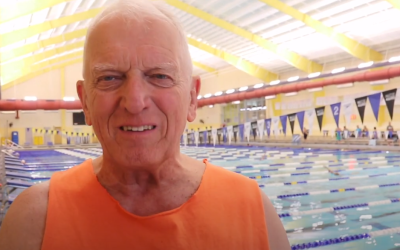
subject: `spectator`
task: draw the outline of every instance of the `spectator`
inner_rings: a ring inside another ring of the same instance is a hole
[[[388,139],[392,139],[394,134],[393,132],[394,130],[392,124],[391,126],[391,122],[390,121],[387,127],[388,135]]]
[[[357,135],[357,137],[360,137],[362,131],[360,127],[358,125],[357,128],[355,131],[355,132]]]
[[[307,128],[305,127],[304,126],[303,131],[304,140],[307,140],[308,134],[309,132]]]
[[[363,132],[362,135],[364,137],[368,137],[368,132],[369,132],[367,127],[365,125],[362,131]]]
[[[376,139],[374,140],[378,139],[378,134],[375,126],[374,129],[372,139]]]

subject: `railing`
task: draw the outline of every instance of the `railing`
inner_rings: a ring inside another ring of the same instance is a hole
[[[2,145],[6,147],[19,149],[23,148],[21,145],[17,144],[12,141],[8,139],[5,140],[5,145]]]

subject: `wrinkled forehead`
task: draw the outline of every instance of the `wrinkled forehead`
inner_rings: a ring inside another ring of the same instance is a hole
[[[88,33],[84,51],[84,77],[90,72],[92,62],[97,61],[101,58],[113,58],[118,61],[130,60],[133,56],[140,57],[142,56],[160,58],[169,58],[176,62],[178,69],[183,70],[182,66],[184,63],[186,54],[181,36],[174,25],[166,18],[157,17],[144,15],[137,18],[128,18],[124,16],[113,15],[104,17],[91,28]],[[143,48],[147,48],[145,52],[143,54]],[[162,53],[164,56],[159,57]]]

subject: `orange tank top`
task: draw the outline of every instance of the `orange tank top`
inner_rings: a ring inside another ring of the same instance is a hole
[[[205,161],[206,167],[200,186],[193,196],[186,202],[178,208],[157,214],[143,217],[134,215],[126,211],[103,187],[98,181],[90,159],[80,165],[63,172],[55,173],[51,178],[45,231],[41,250],[153,250],[157,249],[178,250],[268,250],[269,246],[263,206],[260,190],[256,182],[246,177],[212,165]]]

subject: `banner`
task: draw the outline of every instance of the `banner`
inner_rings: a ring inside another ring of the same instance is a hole
[[[198,146],[199,142],[199,131],[195,131],[194,133],[195,139],[195,145]]]
[[[283,134],[286,135],[287,119],[287,115],[282,115],[284,116],[280,116],[280,122],[281,120]]]
[[[223,142],[226,143],[227,143],[228,139],[227,131],[227,127],[223,127],[222,129],[223,137]]]
[[[304,119],[305,111],[300,111],[302,112],[298,112],[297,115],[297,119],[298,119],[301,130],[301,132],[303,132],[304,124]]]
[[[265,121],[263,118],[262,120],[258,120],[257,123],[259,137],[262,141],[263,138],[264,132]]]
[[[251,122],[251,135],[253,136],[254,140],[256,140],[258,127],[257,122],[258,121],[253,121],[255,122]]]
[[[346,125],[349,126],[351,122],[351,119],[353,107],[353,102],[347,102],[349,103],[344,103],[343,102],[342,107],[346,122]]]
[[[276,137],[278,135],[279,127],[279,117],[273,117],[272,120],[272,131]]]
[[[271,132],[271,128],[272,124],[271,123],[271,119],[265,119],[265,127],[267,134],[268,137],[270,137]]]
[[[207,144],[208,131],[206,130],[204,131],[203,132],[203,144]]]
[[[239,127],[240,126],[237,125],[233,126],[233,136],[235,143],[237,142],[239,135]]]
[[[336,104],[332,104],[331,107],[332,113],[334,117],[337,127],[339,127],[339,122],[341,107],[341,103],[334,103]]]
[[[184,133],[183,136],[183,143],[186,148],[187,145],[188,137],[187,133]]]
[[[216,145],[217,135],[217,129],[212,129],[212,135],[213,145],[215,146]]]
[[[368,97],[366,96],[364,97],[356,98],[355,101],[357,108],[363,125],[364,119],[365,110],[366,106],[367,100]]]
[[[233,134],[233,126],[229,126],[227,128],[228,138],[228,142],[230,145],[232,140]]]
[[[377,120],[378,122],[379,112],[381,97],[381,93],[378,93],[368,96],[369,101],[375,117],[376,118],[376,122]]]
[[[315,111],[317,118],[320,130],[321,132],[322,130],[322,124],[325,111],[325,105],[324,107],[316,108]]]
[[[312,133],[314,121],[315,119],[315,110],[313,109],[312,109],[305,111],[305,112],[308,122],[308,126],[309,126],[308,130],[309,132],[309,136]]]
[[[393,114],[396,97],[396,95],[397,89],[391,89],[393,90],[389,90],[382,93],[389,113],[391,118],[392,121],[393,119]]]
[[[250,122],[246,122],[244,125],[244,135],[245,139],[249,142],[250,138],[251,124]]]
[[[295,113],[293,114],[288,115],[290,125],[291,129],[292,135],[294,134],[294,126],[296,118],[296,115],[298,114]]]
[[[239,127],[239,129],[240,141],[244,141],[244,124],[240,124]]]

